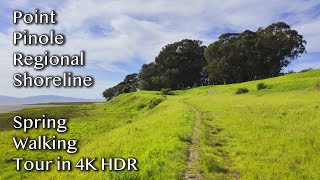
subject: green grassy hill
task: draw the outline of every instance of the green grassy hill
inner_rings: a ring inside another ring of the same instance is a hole
[[[123,94],[106,103],[49,108],[28,109],[13,113],[0,114],[0,125],[6,128],[0,132],[0,179],[16,178],[43,179],[178,179],[197,177],[207,179],[320,179],[320,174],[320,107],[320,69],[307,72],[292,74],[270,79],[249,82],[238,84],[201,87],[183,91],[176,91],[174,95],[164,96],[157,92],[147,92],[143,91],[127,94]],[[40,135],[49,135],[57,134],[55,130],[45,130],[37,129],[24,133],[20,130],[12,130],[12,117],[17,114],[23,117],[41,117],[44,112],[49,117],[69,117],[68,132],[56,135],[61,139],[79,139],[78,146],[79,150],[76,154],[70,155],[63,150],[57,151],[45,151],[15,150],[11,137],[36,137]],[[76,168],[69,172],[57,172],[55,168],[48,172],[37,172],[15,171],[15,163],[11,158],[18,157],[35,160],[46,160],[55,159],[58,155],[75,163],[82,157],[100,158],[119,157],[125,158],[130,157],[137,158],[139,171],[123,171],[119,172],[99,171],[82,172]],[[236,89],[245,87],[250,90],[245,94],[235,94]],[[264,83],[268,85],[268,89],[256,90],[257,83]]]

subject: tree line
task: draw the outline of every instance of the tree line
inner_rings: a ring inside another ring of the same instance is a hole
[[[260,28],[255,31],[246,30],[240,33],[227,33],[223,34],[214,42],[207,47],[203,45],[201,41],[185,39],[165,46],[152,63],[142,65],[140,72],[127,75],[124,80],[117,85],[107,89],[103,92],[103,96],[108,100],[122,93],[134,92],[138,90],[160,90],[164,88],[168,88],[176,90],[199,86],[238,83],[242,82],[279,76],[281,74],[281,70],[302,54],[306,52],[305,46],[306,42],[301,35],[287,24],[283,22],[278,22],[270,25],[265,28]]]

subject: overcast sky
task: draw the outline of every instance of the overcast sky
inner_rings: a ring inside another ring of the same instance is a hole
[[[308,43],[307,48],[308,53],[292,63],[286,70],[299,70],[307,68],[320,68],[320,0],[240,0],[195,0],[81,0],[74,1],[68,0],[47,1],[41,0],[29,1],[25,0],[0,1],[0,95],[24,97],[34,95],[61,95],[65,96],[95,98],[100,97],[103,90],[118,83],[129,73],[138,72],[142,64],[151,62],[164,45],[185,39],[197,39],[203,41],[205,46],[215,41],[220,34],[228,32],[240,32],[247,29],[255,31],[258,27],[264,27],[275,22],[282,21],[287,23],[305,37]],[[64,71],[72,71],[79,76],[92,75],[95,79],[95,86],[91,88],[28,88],[18,89],[13,87],[13,74],[27,71],[33,75],[54,75],[61,76]],[[56,54],[77,54],[82,50],[86,50],[86,66],[75,68],[48,68],[43,71],[36,72],[30,67],[19,68],[13,66],[12,52],[22,52],[33,55],[42,54],[47,50]],[[48,33],[51,29],[55,29],[57,33],[63,33],[67,40],[65,46],[35,46],[27,47],[21,46],[13,47],[12,38],[13,31],[21,31],[28,29],[30,33]],[[25,12],[32,12],[36,8],[43,12],[49,12],[54,9],[57,13],[58,25],[26,25],[22,23],[18,25],[13,24],[13,10],[21,10]]]

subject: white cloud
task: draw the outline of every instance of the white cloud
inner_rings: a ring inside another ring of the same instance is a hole
[[[107,1],[97,0],[60,1],[56,4],[52,1],[48,4],[40,6],[34,2],[30,5],[26,0],[10,1],[7,5],[14,9],[30,9],[39,8],[42,12],[47,11],[59,6],[57,10],[58,16],[58,25],[25,25],[21,23],[8,29],[8,33],[0,32],[0,67],[1,83],[0,94],[15,95],[32,95],[40,93],[51,94],[58,93],[73,96],[78,96],[86,92],[90,98],[100,96],[101,89],[106,86],[104,82],[109,82],[109,86],[115,84],[113,79],[106,77],[104,81],[99,77],[96,87],[90,90],[79,90],[57,89],[24,91],[13,89],[12,84],[12,76],[18,69],[12,67],[12,52],[19,51],[31,54],[41,54],[46,50],[59,54],[72,54],[77,53],[81,50],[87,50],[87,67],[82,73],[87,69],[105,70],[111,72],[120,72],[124,74],[131,70],[123,69],[115,64],[122,63],[132,63],[138,59],[147,62],[153,61],[160,49],[165,45],[186,38],[203,40],[206,45],[214,41],[218,35],[226,31],[241,31],[245,29],[254,29],[278,21],[286,21],[303,34],[308,41],[307,52],[320,52],[320,37],[317,32],[320,22],[320,18],[314,18],[310,9],[315,7],[319,2],[315,0],[303,1],[299,0],[267,1],[247,0],[243,1],[233,0],[226,1],[210,0],[152,0],[148,1],[140,0],[111,0]],[[30,33],[48,33],[51,28],[56,29],[58,33],[64,33],[67,37],[67,44],[61,47],[55,46],[12,47],[12,31],[28,29]],[[63,72],[64,68],[55,68],[40,73],[54,73],[58,75]],[[95,27],[101,27],[98,31]]]
[[[320,18],[316,18],[318,19],[313,19],[308,22],[307,22],[304,24],[299,25],[295,27],[293,27],[299,31],[297,32],[303,32],[304,37],[307,41],[307,51],[310,52],[320,52],[320,36],[319,32],[320,26]]]

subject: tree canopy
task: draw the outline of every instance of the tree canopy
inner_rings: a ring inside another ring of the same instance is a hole
[[[139,73],[130,74],[125,77],[124,81],[113,87],[107,89],[103,92],[103,96],[107,99],[111,99],[117,95],[123,93],[133,92],[140,89],[147,90],[160,90],[163,88],[175,89],[174,90],[210,84],[226,84],[235,83],[278,76],[281,74],[281,70],[302,54],[306,52],[305,46],[306,42],[299,33],[284,22],[277,22],[264,28],[260,28],[256,31],[246,30],[240,33],[226,33],[221,35],[218,40],[207,47],[203,46],[201,41],[186,39],[164,46],[153,62],[143,65]]]
[[[218,40],[210,45],[205,51],[205,57],[208,64],[204,69],[209,78],[211,84],[225,84],[241,82],[257,79],[261,79],[271,77],[278,76],[283,68],[289,65],[291,61],[297,58],[301,54],[305,52],[305,46],[306,42],[300,34],[296,31],[291,29],[290,26],[282,22],[277,22],[265,28],[260,28],[255,32],[247,30],[241,33],[227,33],[220,36]]]
[[[155,62],[148,64],[144,64],[139,74],[139,77],[141,81],[141,88],[147,90],[160,90],[161,88],[182,89],[195,86],[199,84],[202,76],[203,67],[207,64],[204,57],[204,52],[205,46],[202,46],[202,42],[197,40],[190,40],[186,39],[181,41],[166,45],[160,52],[158,56],[155,58]]]
[[[107,100],[113,99],[116,96],[123,93],[128,93],[137,91],[139,88],[139,80],[138,75],[137,73],[133,73],[126,76],[124,80],[116,85],[116,86],[108,88],[103,92],[103,97]]]

